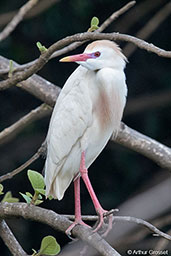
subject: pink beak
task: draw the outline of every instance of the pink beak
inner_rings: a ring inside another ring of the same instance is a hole
[[[65,57],[59,60],[61,62],[74,62],[87,61],[85,60],[90,59],[92,58],[92,54],[82,53],[84,54],[79,54]]]

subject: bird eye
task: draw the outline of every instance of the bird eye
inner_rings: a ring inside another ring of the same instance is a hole
[[[98,57],[102,54],[98,51],[94,53],[95,58],[96,57]]]

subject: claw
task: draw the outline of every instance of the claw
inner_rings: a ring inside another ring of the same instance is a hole
[[[99,215],[99,222],[95,229],[94,228],[93,232],[97,232],[102,226],[104,222],[104,218],[107,217],[108,217],[109,221],[108,220],[107,230],[101,235],[104,237],[106,237],[108,233],[109,233],[112,228],[113,215],[116,210],[114,209],[113,209],[109,211],[107,211],[102,208],[101,208],[97,210],[97,214]]]
[[[82,225],[86,227],[91,228],[91,227],[81,220],[75,220],[67,229],[65,232],[65,233],[70,239],[75,240],[73,237],[71,237],[72,234],[71,233],[72,229],[77,225]]]

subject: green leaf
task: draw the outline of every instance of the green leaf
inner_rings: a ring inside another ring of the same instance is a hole
[[[100,27],[96,26],[92,25],[94,26],[91,26],[88,30],[88,32],[92,32],[98,29]]]
[[[20,192],[21,195],[25,200],[28,204],[31,203],[32,200],[30,196],[29,198],[29,196],[24,194]]]
[[[99,22],[99,19],[97,17],[93,17],[91,21],[91,27],[96,26],[98,26]]]
[[[32,198],[34,196],[29,192],[24,193],[29,197]]]
[[[45,189],[36,189],[35,191],[40,194],[45,195]]]
[[[9,70],[8,77],[12,77],[12,76],[13,70],[14,72],[13,62],[11,59],[9,62]]]
[[[55,255],[59,253],[60,251],[60,246],[57,242],[55,238],[52,236],[47,236],[43,238],[41,243],[40,252],[39,250],[39,255],[43,254],[48,255]]]
[[[34,205],[38,205],[42,203],[44,201],[42,200],[36,200],[34,204]]]
[[[0,184],[0,195],[5,194],[3,192],[3,188],[4,188],[2,184]]]
[[[40,52],[43,53],[47,51],[47,48],[44,46],[39,42],[36,43],[36,44]]]
[[[41,194],[39,194],[38,197],[38,199],[42,199],[43,198]]]
[[[35,253],[32,254],[32,256],[35,256],[37,253],[38,252],[34,249],[31,250]]]
[[[4,196],[1,202],[7,202],[12,203],[19,202],[19,199],[12,196],[12,194],[9,190]]]
[[[28,170],[27,174],[32,186],[35,191],[38,189],[44,189],[45,185],[43,176],[39,173],[35,171],[29,170]]]

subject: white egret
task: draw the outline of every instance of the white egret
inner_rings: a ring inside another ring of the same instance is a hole
[[[96,230],[100,228],[103,222],[104,215],[107,211],[102,208],[96,196],[89,179],[87,169],[94,161],[103,149],[113,133],[117,135],[126,101],[127,89],[124,70],[126,61],[126,57],[122,53],[119,47],[114,42],[106,40],[101,40],[93,42],[86,47],[84,53],[63,58],[60,62],[75,62],[81,65],[71,74],[66,82],[56,102],[50,122],[47,138],[47,157],[45,165],[46,196],[52,195],[56,199],[61,200],[66,190],[72,181],[74,181],[75,199],[75,220],[71,226],[66,230],[67,235],[76,224],[81,224],[86,225],[81,218],[80,195],[80,178],[81,176],[87,188],[99,218],[99,223]]]

